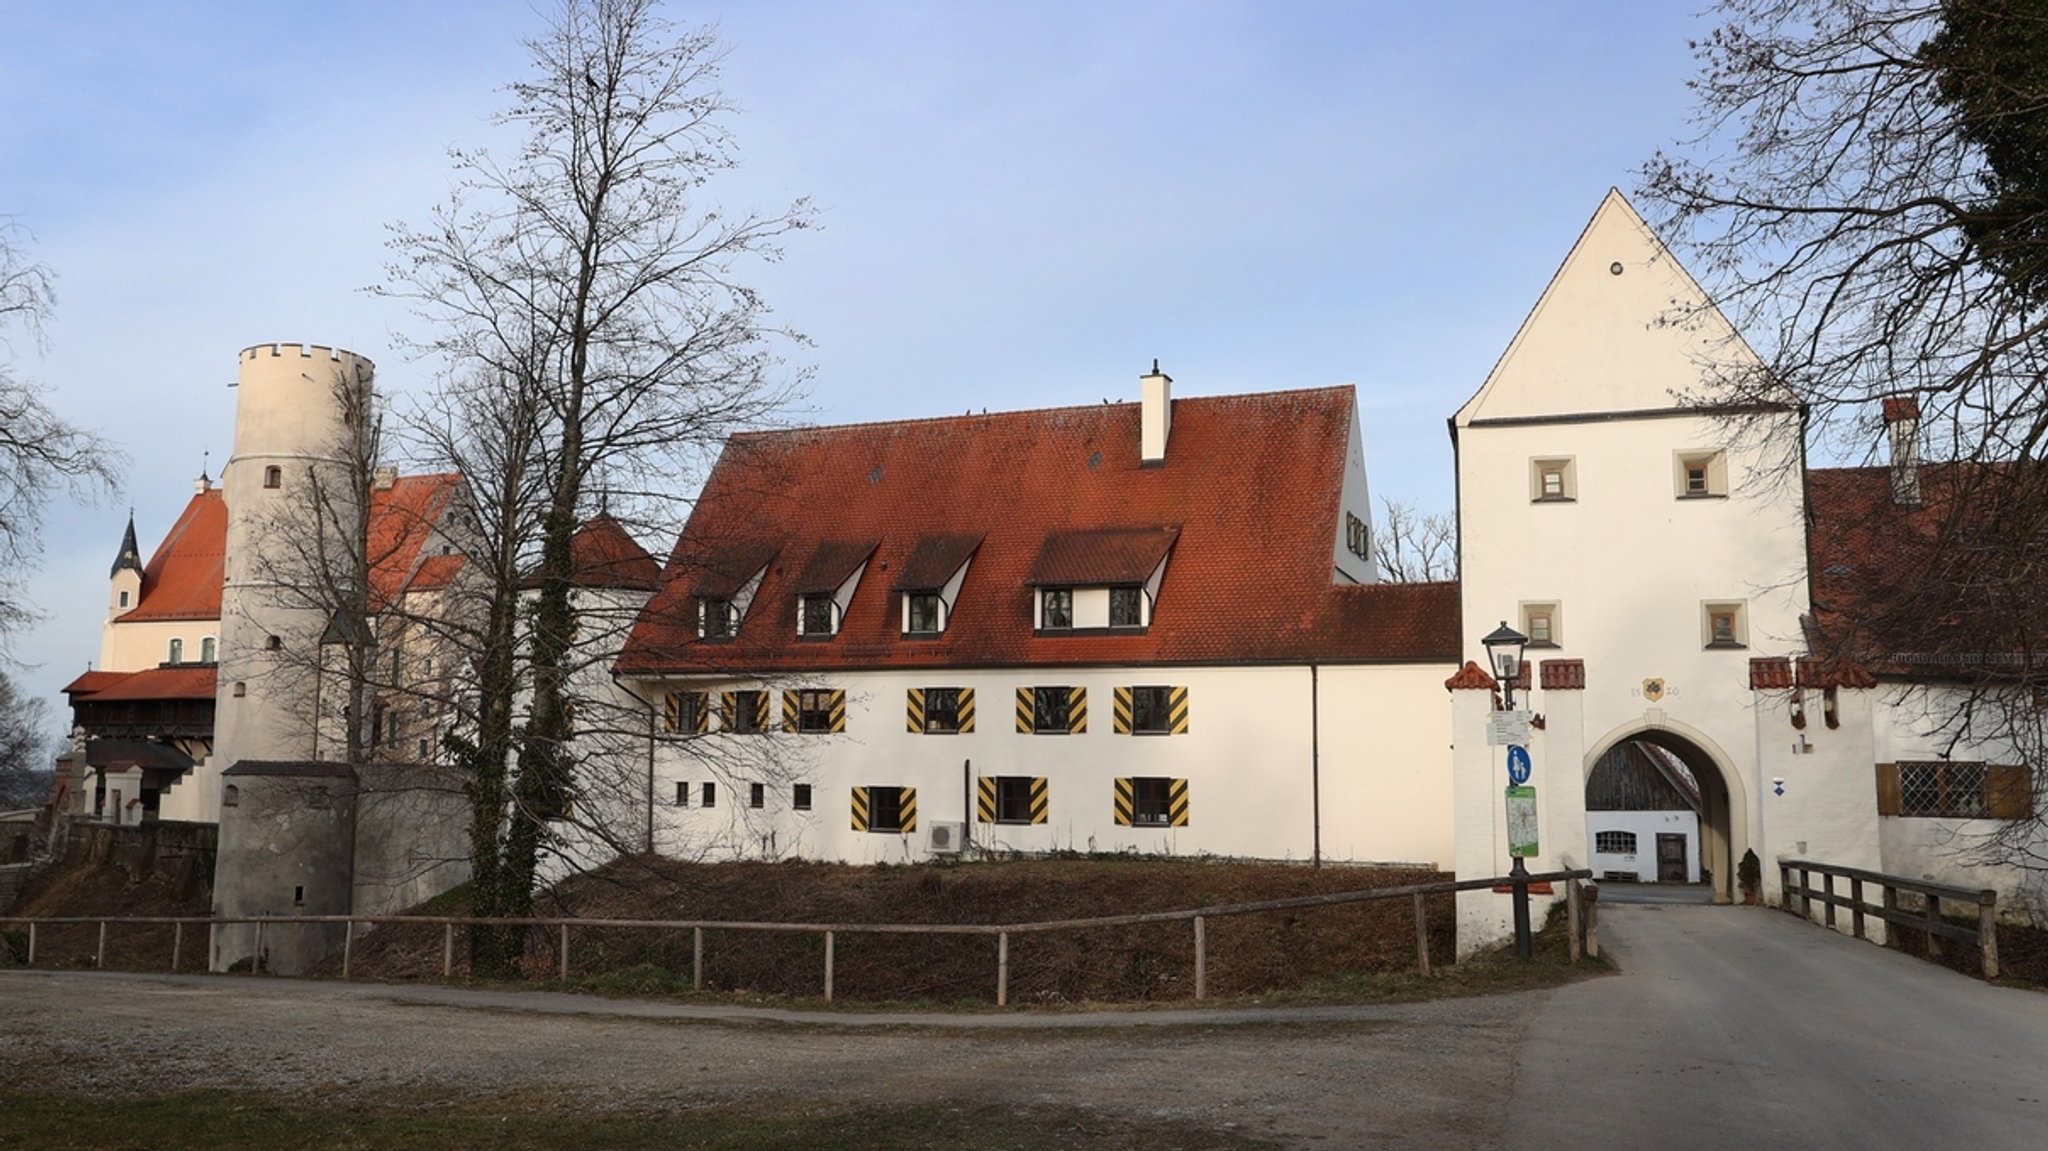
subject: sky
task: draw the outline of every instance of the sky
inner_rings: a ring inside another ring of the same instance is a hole
[[[671,20],[717,27],[742,164],[710,190],[721,205],[772,211],[809,196],[820,226],[790,238],[782,261],[747,271],[783,323],[810,337],[790,361],[813,372],[798,420],[832,424],[1131,399],[1155,356],[1182,396],[1349,384],[1356,387],[1373,494],[1444,512],[1454,501],[1446,419],[1478,388],[1610,185],[1628,191],[1651,153],[1689,135],[1690,43],[1712,27],[1691,5],[1640,0],[1293,3],[849,3],[669,4]],[[34,232],[33,255],[57,272],[58,305],[45,352],[16,343],[14,369],[46,385],[51,405],[127,453],[121,493],[97,504],[53,507],[31,592],[47,620],[11,641],[9,674],[65,717],[61,687],[97,657],[108,575],[131,505],[145,556],[175,520],[203,466],[217,477],[231,445],[236,354],[275,341],[341,345],[377,360],[381,391],[418,392],[432,370],[394,350],[429,331],[400,304],[364,291],[384,280],[390,224],[422,221],[450,190],[449,148],[507,144],[491,122],[542,18],[523,0],[0,3],[0,211]]]

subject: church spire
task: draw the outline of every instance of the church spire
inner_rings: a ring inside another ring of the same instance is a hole
[[[143,564],[140,558],[132,508],[131,510],[120,551],[110,571],[110,579],[124,570],[133,570],[139,574],[143,573]]]

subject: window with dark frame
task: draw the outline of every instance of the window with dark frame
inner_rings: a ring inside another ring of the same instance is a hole
[[[709,639],[730,637],[733,632],[733,606],[730,600],[709,598],[701,600],[702,622],[702,637]]]
[[[1171,688],[1167,686],[1137,686],[1132,688],[1132,729],[1134,733],[1146,733],[1165,734],[1171,732]]]
[[[1072,588],[1045,588],[1040,593],[1041,611],[1040,630],[1069,630],[1074,626],[1072,621],[1073,593]]]
[[[958,733],[959,727],[960,688],[925,688],[924,693],[924,732],[929,733]]]
[[[805,636],[828,636],[834,634],[834,598],[823,593],[801,596],[801,630]]]
[[[803,811],[812,810],[812,785],[805,783],[793,784],[792,793],[792,806],[794,810]]]
[[[1696,496],[1710,494],[1707,463],[1703,461],[1688,461],[1684,466],[1685,488],[1686,494]]]
[[[832,728],[832,704],[834,692],[827,690],[806,689],[798,692],[797,731],[814,733],[829,732]]]
[[[749,807],[756,810],[765,808],[765,783],[754,782],[749,785]]]
[[[1143,611],[1143,589],[1138,587],[1112,587],[1109,593],[1109,626],[1113,628],[1137,628],[1144,626]]]
[[[902,787],[869,787],[869,810],[868,831],[873,832],[900,832],[902,828]]]
[[[702,728],[703,712],[708,703],[708,693],[695,691],[673,692],[676,720],[674,729],[675,733],[696,733]]]
[[[684,781],[677,781],[675,785],[675,794],[674,805],[678,807],[689,807],[689,802],[688,794],[690,785]]]
[[[746,734],[759,733],[764,730],[761,720],[763,693],[757,690],[734,692],[732,714],[728,718],[733,732]]]
[[[267,489],[280,489],[282,472],[279,466],[273,465],[265,467],[263,486]]]
[[[1964,818],[1986,818],[1990,814],[1986,796],[1987,766],[1981,762],[1940,762],[1899,763],[1900,813],[1909,816]]]
[[[1033,731],[1041,733],[1067,733],[1070,729],[1070,688],[1065,686],[1040,686],[1033,688]]]
[[[908,632],[915,634],[935,634],[940,631],[941,607],[941,598],[936,592],[916,592],[908,594]]]
[[[1140,826],[1169,826],[1171,821],[1171,779],[1166,777],[1136,777],[1132,779],[1133,823]]]
[[[1541,498],[1554,500],[1565,498],[1564,470],[1560,467],[1547,467],[1541,470]]]
[[[1605,854],[1635,854],[1637,850],[1637,837],[1635,833],[1623,831],[1602,831],[1596,833],[1595,851]]]
[[[717,792],[717,783],[708,781],[701,785],[700,798],[700,806],[704,808],[712,808],[716,806]]]
[[[1555,609],[1546,605],[1528,607],[1526,614],[1526,628],[1529,646],[1556,647],[1555,620]]]
[[[1033,779],[1027,776],[995,776],[996,792],[995,822],[1002,824],[1030,824],[1032,820],[1031,794]]]

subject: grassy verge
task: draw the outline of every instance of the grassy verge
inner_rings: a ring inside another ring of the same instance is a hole
[[[684,1110],[583,1110],[559,1101],[522,1096],[472,1101],[358,1108],[203,1091],[140,1099],[85,1098],[0,1092],[0,1148],[113,1151],[267,1151],[284,1146],[300,1151],[420,1151],[487,1146],[496,1151],[573,1147],[590,1151],[709,1148],[740,1150],[801,1147],[811,1151],[851,1151],[881,1148],[944,1148],[948,1151],[1050,1151],[1079,1148],[1125,1151],[1168,1147],[1200,1151],[1245,1151],[1272,1146],[1244,1135],[1147,1118],[1142,1124],[1069,1109],[952,1104],[879,1108],[695,1108]]]

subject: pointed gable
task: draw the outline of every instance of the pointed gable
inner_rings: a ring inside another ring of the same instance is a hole
[[[1491,421],[1657,411],[1686,406],[1712,364],[1743,368],[1759,365],[1756,355],[1618,190],[1611,189],[1481,388],[1456,415],[1457,427]]]
[[[142,586],[136,607],[118,618],[121,622],[219,619],[220,615],[228,514],[221,490],[214,489],[194,495],[144,568]]]

